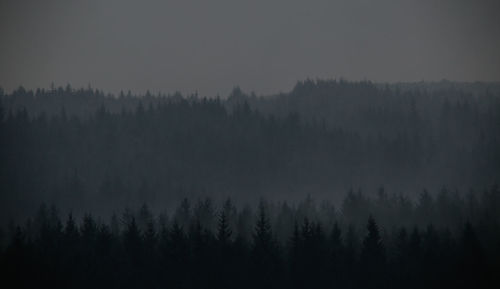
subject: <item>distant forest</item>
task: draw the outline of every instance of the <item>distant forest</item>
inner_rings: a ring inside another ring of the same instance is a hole
[[[185,198],[210,196],[221,199],[229,196],[241,203],[257,201],[261,197],[273,200],[299,200],[308,195],[323,199],[339,200],[350,188],[372,194],[382,185],[390,192],[402,192],[411,197],[417,196],[425,188],[432,192],[439,191],[443,186],[465,192],[489,188],[500,180],[500,88],[494,84],[464,84],[449,82],[382,85],[365,82],[349,82],[341,80],[307,80],[298,83],[289,93],[267,96],[248,95],[236,87],[228,97],[205,98],[197,95],[183,96],[179,93],[168,95],[133,95],[129,92],[113,96],[92,88],[82,89],[55,87],[33,91],[20,88],[7,94],[0,89],[0,202],[2,206],[2,219],[22,217],[33,214],[42,202],[56,205],[65,212],[71,211],[81,216],[86,210],[108,215],[136,203],[148,203],[155,212]]]
[[[7,94],[0,88],[0,280],[17,288],[495,288],[500,284],[500,157],[500,85],[484,83],[407,83],[386,85],[338,80],[309,80],[298,82],[290,92],[260,97],[235,87],[228,97],[183,96],[179,93],[164,95],[121,93],[116,97],[91,88],[54,87],[32,91],[21,87]]]

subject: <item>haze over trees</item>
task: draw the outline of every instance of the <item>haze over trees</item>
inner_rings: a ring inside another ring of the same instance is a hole
[[[10,93],[0,92],[0,279],[19,288],[165,288],[492,288],[500,283],[495,270],[500,267],[500,94],[500,85],[493,83],[428,83],[378,84],[337,80],[307,80],[298,82],[291,92],[268,96],[249,95],[236,87],[228,97],[183,96],[179,93],[164,95],[121,93],[116,97],[91,88],[74,89],[69,86],[31,91],[21,87]]]
[[[254,201],[260,198],[297,200],[308,194],[321,198],[336,200],[351,188],[373,193],[382,184],[389,192],[403,192],[413,197],[425,188],[433,192],[445,186],[465,192],[472,188],[479,190],[498,183],[500,174],[500,90],[493,84],[465,84],[455,83],[376,85],[369,82],[348,82],[340,80],[307,80],[298,83],[291,92],[265,97],[246,94],[236,87],[228,98],[183,97],[179,94],[134,96],[127,92],[114,97],[93,89],[52,88],[48,90],[27,91],[21,87],[9,94],[1,93],[0,140],[1,201],[4,218],[35,211],[41,202],[52,203],[63,209],[70,209],[80,214],[86,211],[105,213],[138,203],[150,203],[155,211],[187,196],[232,197],[243,202]]]

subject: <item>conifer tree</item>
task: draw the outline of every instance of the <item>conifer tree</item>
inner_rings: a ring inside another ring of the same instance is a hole
[[[232,231],[229,226],[229,222],[225,210],[222,210],[220,213],[218,224],[217,238],[218,242],[222,245],[226,245],[230,242],[231,234],[232,236]]]
[[[370,216],[366,227],[368,232],[367,236],[364,238],[360,259],[361,264],[361,269],[366,278],[363,283],[368,288],[379,288],[383,285],[385,276],[384,275],[386,258],[384,245],[383,245],[378,226],[373,217]]]

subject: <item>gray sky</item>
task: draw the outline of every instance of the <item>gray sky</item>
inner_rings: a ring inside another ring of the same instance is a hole
[[[177,1],[159,0],[0,0],[0,86],[9,91],[22,84],[27,88],[48,87],[52,81],[57,85],[71,84],[76,87],[91,85],[116,94],[121,89],[142,92],[149,88],[152,92],[197,91],[203,95],[226,94],[236,85],[247,91],[253,90],[260,95],[290,90],[296,81],[306,78],[345,78],[350,80],[401,81],[440,80],[444,78],[461,81],[500,81],[500,0],[310,0],[306,1],[288,0],[181,0]]]

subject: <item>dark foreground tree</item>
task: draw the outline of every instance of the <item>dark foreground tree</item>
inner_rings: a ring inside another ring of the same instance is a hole
[[[383,244],[378,226],[371,215],[368,220],[367,227],[368,234],[364,239],[360,259],[360,265],[361,273],[365,278],[361,279],[361,284],[366,288],[384,288],[387,286],[386,281],[386,252]]]
[[[496,288],[499,283],[496,275],[499,237],[494,237],[495,227],[490,227],[483,221],[478,225],[470,222],[455,228],[429,226],[397,226],[392,232],[377,223],[374,217],[369,217],[366,228],[338,222],[324,222],[318,215],[293,219],[287,241],[280,243],[274,235],[273,223],[285,226],[286,222],[276,222],[272,216],[279,216],[272,208],[284,208],[261,201],[255,216],[246,208],[240,213],[235,208],[234,219],[250,218],[240,224],[253,223],[253,235],[246,240],[238,231],[234,236],[229,224],[233,223],[224,209],[220,210],[218,225],[215,231],[203,226],[200,221],[187,218],[185,222],[191,224],[186,230],[175,220],[170,224],[164,219],[158,229],[153,215],[141,230],[137,220],[144,211],[125,210],[121,223],[109,225],[87,213],[80,221],[70,214],[64,222],[60,221],[56,210],[43,207],[34,219],[21,226],[10,226],[7,232],[8,242],[0,248],[0,280],[9,287],[12,283],[17,288],[284,288]],[[304,205],[295,211],[289,208],[293,217],[304,211]],[[110,224],[117,221],[115,216]]]

